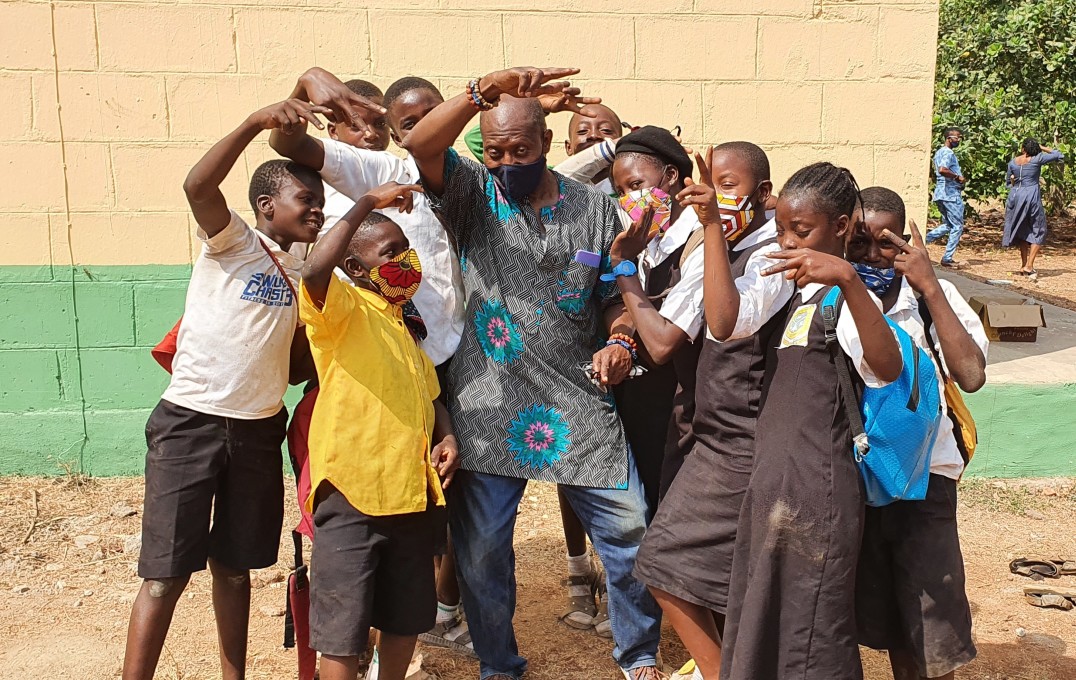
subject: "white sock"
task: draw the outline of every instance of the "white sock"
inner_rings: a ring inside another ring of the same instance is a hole
[[[568,555],[567,558],[569,576],[581,576],[590,574],[593,569],[589,549],[583,555],[577,556]]]
[[[446,623],[454,620],[458,615],[460,604],[452,605],[447,605],[438,601],[435,623]]]
[[[691,680],[705,680],[700,670],[696,664],[693,672]]]

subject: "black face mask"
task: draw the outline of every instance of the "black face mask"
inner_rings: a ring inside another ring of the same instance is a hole
[[[949,140],[951,147],[952,148],[956,148],[961,145],[960,144],[960,140],[955,140],[951,139]]]
[[[538,187],[546,171],[547,163],[544,153],[540,158],[530,164],[512,165],[503,164],[488,170],[503,191],[515,200],[521,200],[532,194]]]

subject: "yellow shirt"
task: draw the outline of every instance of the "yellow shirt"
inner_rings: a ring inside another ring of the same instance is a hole
[[[343,283],[334,275],[330,281],[323,310],[318,310],[304,284],[301,288],[300,317],[305,323],[321,387],[312,416],[309,437],[311,494],[306,500],[307,510],[312,510],[314,494],[322,481],[330,481],[358,511],[368,515],[381,516],[425,511],[428,500],[445,505],[439,478],[430,461],[430,448],[435,419],[433,400],[439,396],[439,384],[433,365],[406,329],[400,309],[375,293]]]

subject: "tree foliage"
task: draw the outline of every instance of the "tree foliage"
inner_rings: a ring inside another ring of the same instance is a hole
[[[935,144],[940,143],[942,131],[948,126],[958,126],[965,134],[959,153],[962,170],[968,181],[966,195],[970,198],[989,198],[1005,196],[1005,173],[1008,162],[1026,137],[1036,137],[1043,145],[1059,148],[1069,160],[1076,144],[1072,136],[1076,128],[1076,0],[941,0],[938,54],[934,109]],[[1047,187],[1044,197],[1051,212],[1064,211],[1076,197],[1076,175],[1066,166],[1053,165],[1043,169]]]

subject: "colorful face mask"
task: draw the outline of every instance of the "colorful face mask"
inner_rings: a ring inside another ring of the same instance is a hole
[[[860,263],[852,263],[855,270],[864,283],[875,295],[880,296],[884,295],[890,288],[895,278],[895,269],[891,268],[883,269]]]
[[[654,215],[648,235],[649,240],[663,233],[668,229],[671,219],[672,197],[660,188],[653,188],[633,191],[623,195],[619,199],[620,205],[634,222],[638,222],[647,208],[651,206],[654,208]]]
[[[421,265],[415,249],[408,249],[390,260],[373,268],[370,272],[370,278],[371,282],[388,302],[397,305],[402,305],[412,298],[421,283]]]
[[[733,242],[739,238],[754,218],[755,211],[750,196],[742,196],[723,194],[717,196],[717,200],[723,231],[726,241]]]

